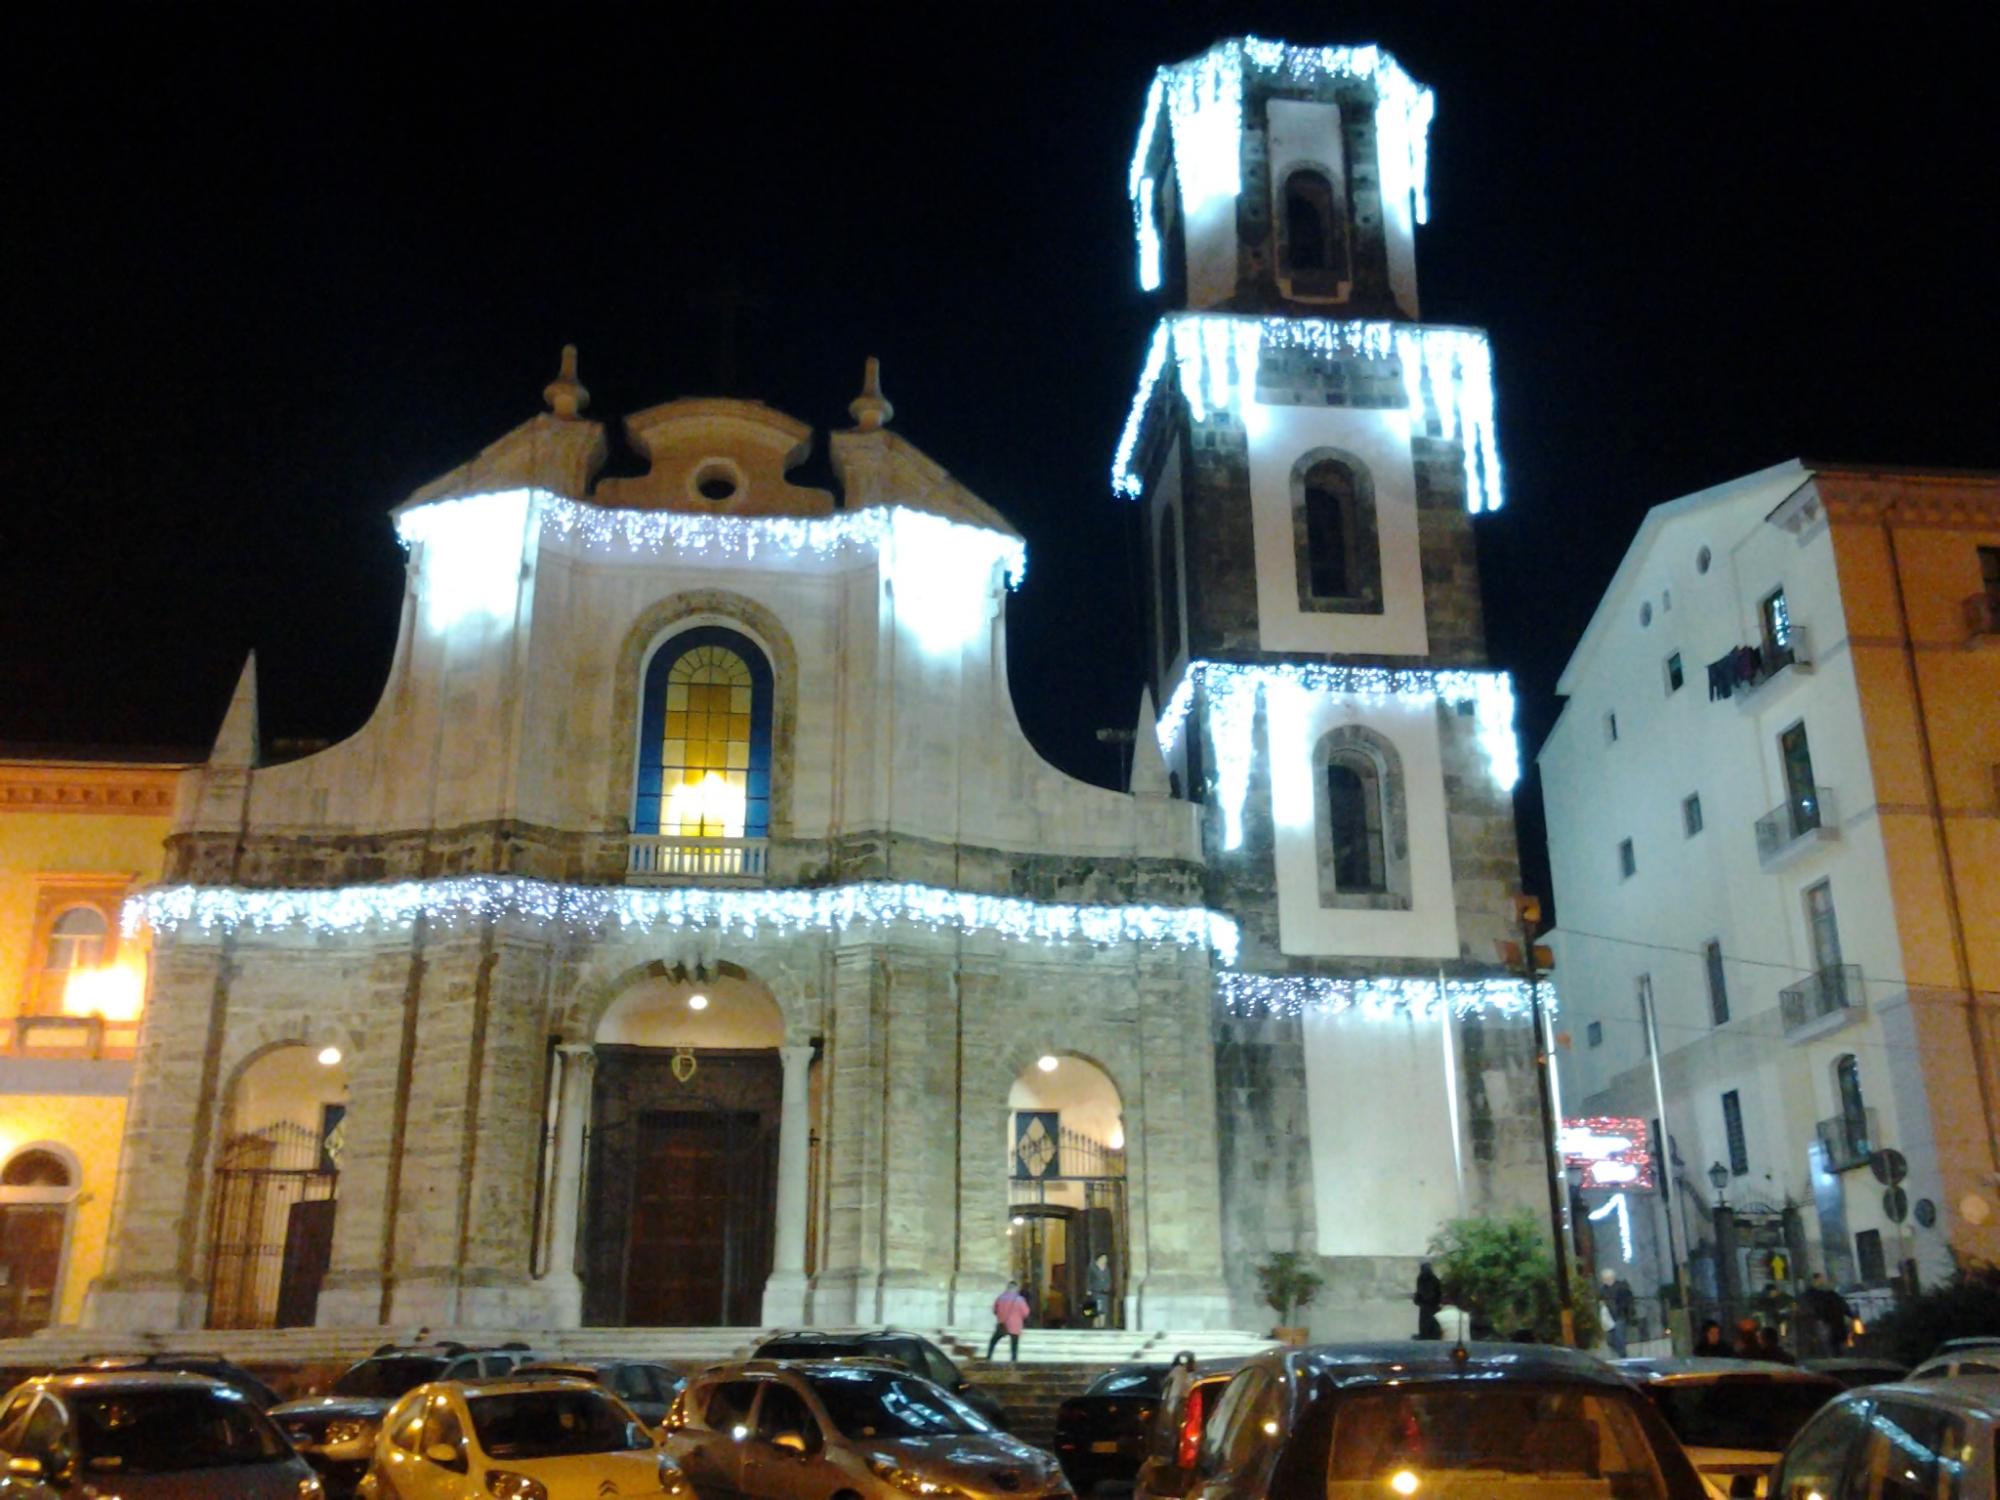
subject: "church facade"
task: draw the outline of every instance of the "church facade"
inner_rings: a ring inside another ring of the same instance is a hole
[[[472,1327],[977,1322],[1006,1278],[1023,1280],[1044,1323],[1154,1328],[1262,1327],[1254,1267],[1277,1250],[1320,1256],[1331,1282],[1314,1327],[1343,1334],[1402,1332],[1416,1262],[1445,1218],[1540,1202],[1543,1158],[1521,986],[1498,963],[1514,890],[1512,689],[1484,660],[1471,516],[1500,499],[1483,337],[1418,323],[1412,251],[1430,96],[1375,48],[1299,49],[1246,38],[1159,73],[1131,176],[1143,281],[1167,300],[1114,468],[1114,492],[1146,514],[1149,660],[1129,789],[1088,786],[1042,762],[1018,728],[1005,671],[1004,593],[1028,560],[1006,519],[897,434],[872,366],[849,428],[827,437],[837,493],[793,483],[815,434],[754,401],[679,399],[624,419],[646,473],[600,478],[607,443],[569,357],[540,414],[396,510],[410,569],[397,648],[377,712],[355,737],[298,761],[261,764],[249,668],[208,764],[186,774],[163,880],[127,906],[154,960],[105,1263],[84,1315],[100,1328],[394,1324]]]

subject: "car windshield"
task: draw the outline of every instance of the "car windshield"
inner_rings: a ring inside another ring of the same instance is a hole
[[[1157,1397],[1162,1393],[1167,1375],[1166,1367],[1113,1370],[1097,1378],[1088,1388],[1085,1394],[1091,1396],[1134,1396]]]
[[[150,1389],[76,1393],[71,1400],[76,1414],[81,1468],[92,1475],[141,1475],[279,1462],[289,1459],[291,1450],[269,1421],[240,1395],[203,1389]]]
[[[1798,1380],[1751,1380],[1726,1378],[1720,1381],[1664,1383],[1649,1388],[1670,1427],[1687,1447],[1733,1449],[1776,1453],[1784,1450],[1805,1422],[1838,1391],[1813,1382]]]
[[[331,1394],[342,1396],[390,1399],[398,1398],[417,1386],[438,1378],[447,1364],[444,1358],[425,1356],[383,1356],[370,1358],[353,1366],[339,1377],[331,1387]]]
[[[1665,1500],[1667,1489],[1638,1413],[1620,1394],[1573,1388],[1539,1388],[1510,1382],[1432,1390],[1377,1389],[1344,1395],[1337,1402],[1326,1471],[1328,1500],[1383,1500],[1390,1495],[1486,1500],[1497,1491],[1562,1500]]]
[[[758,1349],[756,1357],[768,1359],[828,1359],[865,1357],[904,1362],[895,1348],[878,1343],[865,1343],[857,1341],[781,1339],[765,1344]]]
[[[576,1389],[515,1392],[472,1397],[468,1404],[478,1444],[491,1458],[529,1460],[583,1454],[630,1451],[654,1446],[642,1427],[602,1391]]]
[[[951,1434],[984,1434],[994,1429],[970,1408],[931,1383],[904,1374],[858,1368],[819,1370],[808,1379],[836,1428],[849,1439],[889,1439]]]

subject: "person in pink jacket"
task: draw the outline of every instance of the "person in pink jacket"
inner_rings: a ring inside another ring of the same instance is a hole
[[[996,1325],[985,1356],[990,1361],[1001,1337],[1006,1336],[1010,1343],[1010,1359],[1018,1363],[1019,1339],[1030,1313],[1029,1303],[1020,1291],[1018,1282],[1010,1281],[1005,1290],[995,1301],[993,1308]]]

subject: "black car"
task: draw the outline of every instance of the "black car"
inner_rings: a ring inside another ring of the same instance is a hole
[[[1236,1370],[1245,1362],[1241,1356],[1198,1361],[1190,1352],[1182,1352],[1173,1361],[1146,1439],[1141,1463],[1135,1479],[1135,1494],[1149,1500],[1180,1500],[1189,1493],[1196,1477],[1206,1419],[1223,1395]]]
[[[1128,1484],[1134,1479],[1145,1456],[1146,1437],[1172,1366],[1162,1363],[1123,1365],[1099,1375],[1081,1394],[1064,1400],[1056,1414],[1054,1448],[1064,1473],[1079,1496],[1090,1496],[1103,1483]]]
[[[323,1478],[329,1495],[336,1500],[351,1494],[371,1460],[381,1419],[395,1402],[417,1386],[436,1380],[472,1381],[502,1377],[535,1357],[523,1344],[484,1349],[448,1342],[413,1346],[386,1345],[345,1371],[324,1395],[287,1402],[273,1408],[269,1414]]]
[[[1321,1346],[1268,1352],[1248,1360],[1230,1382],[1204,1428],[1192,1490],[1204,1500],[1264,1500],[1268,1497],[1325,1496],[1329,1500],[1395,1500],[1400,1497],[1496,1495],[1516,1486],[1524,1493],[1640,1500],[1706,1500],[1703,1481],[1658,1412],[1642,1393],[1605,1364],[1579,1352],[1544,1345],[1399,1343]]]
[[[943,1387],[995,1425],[1005,1426],[1005,1412],[997,1400],[969,1383],[955,1364],[932,1342],[916,1334],[891,1328],[835,1330],[803,1330],[774,1333],[755,1348],[752,1359],[830,1359],[853,1358],[888,1361]]]
[[[576,1358],[535,1360],[517,1367],[513,1373],[524,1378],[534,1376],[567,1376],[593,1382],[616,1395],[649,1426],[657,1428],[663,1424],[669,1407],[686,1383],[683,1376],[666,1366],[635,1360],[588,1356]]]
[[[86,1373],[108,1371],[162,1370],[202,1375],[218,1381],[238,1391],[263,1411],[279,1403],[280,1397],[274,1389],[249,1371],[220,1356],[166,1351],[125,1355],[95,1355],[55,1373]]]
[[[1900,1381],[1907,1377],[1909,1366],[1885,1359],[1863,1356],[1832,1356],[1809,1358],[1801,1361],[1801,1367],[1816,1373],[1830,1376],[1848,1389]]]

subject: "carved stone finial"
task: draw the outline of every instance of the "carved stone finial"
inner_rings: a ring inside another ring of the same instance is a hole
[[[866,432],[880,430],[894,415],[894,407],[881,393],[878,358],[870,356],[865,361],[863,391],[848,407],[859,431]]]
[[[558,418],[565,420],[576,420],[589,402],[590,394],[577,378],[577,347],[572,344],[563,347],[559,375],[543,390],[544,399]]]

